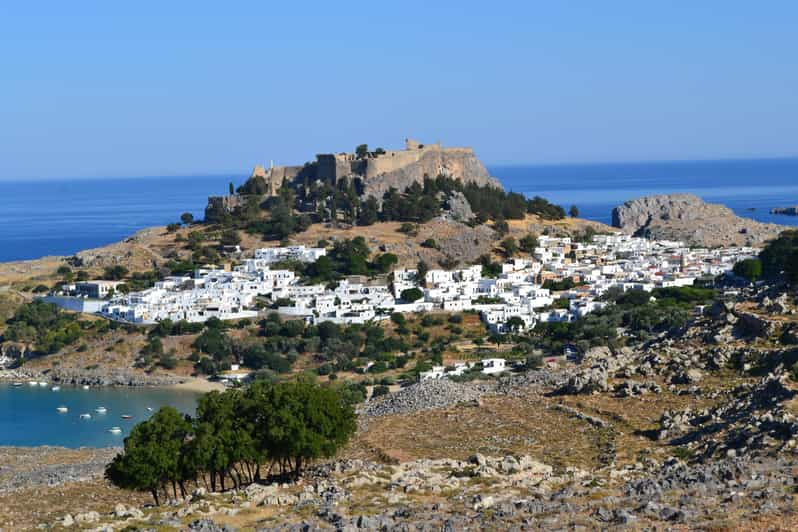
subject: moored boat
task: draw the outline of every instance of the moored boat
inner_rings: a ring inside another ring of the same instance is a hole
[[[44,381],[39,381],[38,384],[40,387],[44,387],[48,386],[48,382]]]
[[[68,412],[68,408],[65,406],[58,406],[56,410],[60,413],[64,413]]]
[[[13,382],[12,385],[14,387],[19,387],[23,385],[23,383],[21,382]]]
[[[80,415],[81,420],[82,419],[91,419],[92,415],[88,413],[84,413]]]
[[[129,420],[133,418],[133,416],[128,414],[125,414],[121,415],[121,418],[125,420]]]
[[[120,427],[112,427],[109,431],[110,433],[117,434],[121,433],[122,431]]]
[[[59,391],[61,389],[60,386],[56,385],[51,388],[52,391]]]
[[[102,414],[103,414],[107,412],[107,410],[105,407],[101,406],[100,406],[95,409],[95,412]]]

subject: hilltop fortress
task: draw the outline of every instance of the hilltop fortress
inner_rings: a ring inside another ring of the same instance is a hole
[[[373,196],[379,200],[392,187],[402,191],[413,182],[422,182],[425,176],[434,177],[442,175],[481,185],[489,184],[501,188],[500,183],[491,176],[470,147],[443,147],[440,143],[424,144],[406,138],[404,150],[378,150],[359,153],[318,154],[315,161],[299,166],[255,166],[251,178],[261,178],[266,182],[267,195],[275,195],[284,182],[293,183],[319,181],[334,183],[344,177],[360,181],[364,197]]]

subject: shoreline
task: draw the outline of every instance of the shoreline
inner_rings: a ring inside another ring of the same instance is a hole
[[[132,388],[158,388],[205,393],[212,391],[222,391],[227,388],[220,382],[216,382],[197,377],[181,377],[169,375],[154,377],[151,382],[146,382],[146,379],[132,383],[123,384],[119,383],[99,384],[95,382],[89,383],[87,378],[87,382],[65,382],[61,379],[53,379],[42,373],[36,374],[14,370],[0,370],[0,384],[18,382],[25,384],[33,380],[46,382],[50,385],[55,385],[79,387],[85,384],[95,388],[100,388],[104,389],[111,388],[127,389]],[[90,377],[96,378],[96,374],[91,374]],[[163,382],[166,380],[172,380],[175,382]]]
[[[223,391],[227,388],[221,382],[209,381],[210,380],[194,377],[190,377],[182,382],[166,386],[167,388],[177,390],[205,393],[215,391]]]

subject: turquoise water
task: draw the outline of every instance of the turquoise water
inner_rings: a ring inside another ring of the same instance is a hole
[[[172,406],[185,413],[195,412],[198,393],[164,388],[93,388],[86,390],[79,387],[64,387],[59,391],[51,391],[49,387],[29,386],[26,381],[23,386],[15,387],[8,383],[0,383],[0,446],[28,446],[51,445],[71,448],[121,446],[124,438],[136,423],[148,418],[153,413],[148,407],[155,411],[162,406]],[[95,413],[96,407],[104,406],[108,411],[104,414]],[[122,433],[114,434],[108,431],[113,427],[122,428]],[[56,410],[61,406],[66,406],[69,412],[61,413]],[[91,414],[91,419],[80,419],[82,413]],[[133,419],[123,420],[121,415],[132,415]]]

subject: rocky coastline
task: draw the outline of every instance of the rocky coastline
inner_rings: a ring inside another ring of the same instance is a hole
[[[112,387],[153,387],[172,386],[186,383],[189,379],[171,375],[148,375],[124,369],[102,368],[90,370],[84,370],[65,368],[54,368],[49,370],[42,370],[14,369],[0,370],[0,381],[12,382],[34,380],[38,381],[43,380],[54,384],[75,386]]]
[[[106,464],[122,449],[118,448],[87,448],[71,449],[53,446],[19,447],[0,446],[0,495],[16,491],[46,487],[54,487],[77,482],[85,482],[102,478]]]
[[[775,214],[793,216],[798,216],[798,206],[791,206],[789,207],[779,207],[771,209],[770,212],[771,214]]]

